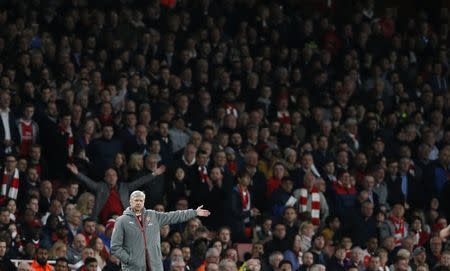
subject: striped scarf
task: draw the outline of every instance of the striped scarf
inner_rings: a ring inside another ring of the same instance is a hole
[[[401,245],[401,241],[406,237],[405,224],[404,220],[402,218],[398,218],[394,216],[390,216],[390,219],[394,227],[394,239],[396,246],[397,246]]]
[[[202,182],[203,183],[208,182],[209,178],[207,170],[208,169],[204,166],[199,166],[198,168],[200,177]]]
[[[69,160],[72,160],[73,156],[74,148],[74,140],[72,131],[71,127],[65,128],[61,126],[60,125],[60,130],[63,135],[67,133],[68,138],[67,139],[67,143],[66,141],[68,152],[68,156]]]
[[[310,193],[311,195],[311,222],[315,225],[319,225],[320,223],[320,195],[318,189],[314,186],[309,194],[308,190],[305,188],[301,188],[300,190],[299,205],[299,209],[300,213],[303,213],[308,211],[308,197]]]
[[[3,197],[7,197],[11,199],[17,199],[18,192],[19,186],[19,172],[17,168],[14,170],[13,179],[8,190],[8,186],[9,176],[5,168],[4,173],[2,178],[1,195]]]

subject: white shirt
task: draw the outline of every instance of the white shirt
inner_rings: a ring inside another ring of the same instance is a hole
[[[2,120],[3,126],[5,132],[5,136],[4,140],[11,140],[11,135],[9,123],[9,107],[8,109],[0,111],[0,115]],[[7,147],[5,150],[5,153],[11,153],[12,151],[11,147]]]
[[[0,111],[1,118],[2,120],[3,126],[5,133],[5,140],[11,140],[11,136],[9,124],[9,109],[5,110]]]

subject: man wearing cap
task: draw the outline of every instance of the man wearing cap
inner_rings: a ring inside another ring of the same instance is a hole
[[[422,266],[424,265],[428,266],[427,264],[426,257],[427,259],[426,251],[424,247],[417,247],[413,250],[412,257],[410,264],[412,271],[415,271],[418,266]]]
[[[119,258],[122,263],[122,270],[143,271],[162,271],[163,269],[160,241],[160,230],[161,226],[183,222],[198,216],[207,217],[210,213],[208,210],[202,209],[202,205],[195,210],[191,209],[182,211],[175,211],[167,213],[144,209],[145,195],[142,191],[134,191],[130,197],[130,205],[116,221],[112,235],[111,246],[111,254]]]

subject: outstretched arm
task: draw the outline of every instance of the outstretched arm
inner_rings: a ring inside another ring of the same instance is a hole
[[[133,191],[140,188],[142,186],[154,178],[158,177],[159,176],[165,172],[165,166],[159,166],[154,172],[154,173],[143,176],[139,178],[132,182],[128,183],[128,187],[130,191]]]
[[[441,239],[445,239],[450,236],[450,225],[440,231],[439,235]]]
[[[165,213],[163,212],[155,212],[157,218],[161,226],[162,225],[171,224],[175,224],[187,221],[197,216],[206,217],[210,215],[210,211],[203,209],[203,205],[194,210],[193,209],[178,211],[174,211]]]
[[[78,169],[75,164],[67,164],[67,166],[66,166],[71,173],[75,175],[77,179],[83,182],[89,189],[94,191],[98,189],[99,187],[99,183],[96,182],[91,179],[78,171]]]

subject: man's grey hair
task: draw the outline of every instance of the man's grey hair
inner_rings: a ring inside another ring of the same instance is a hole
[[[272,263],[275,259],[276,257],[280,255],[283,256],[283,254],[279,251],[275,251],[271,253],[269,257],[269,263]]]
[[[311,266],[310,271],[325,271],[326,269],[326,267],[324,265],[320,264],[315,264]]]
[[[213,247],[210,248],[206,251],[205,258],[212,256],[219,256],[219,252],[217,248]]]
[[[219,271],[238,271],[236,263],[233,260],[229,259],[224,259],[220,261],[219,266]]]
[[[130,196],[130,200],[134,198],[143,198],[145,201],[145,193],[139,190],[135,190],[137,191],[133,191]]]

